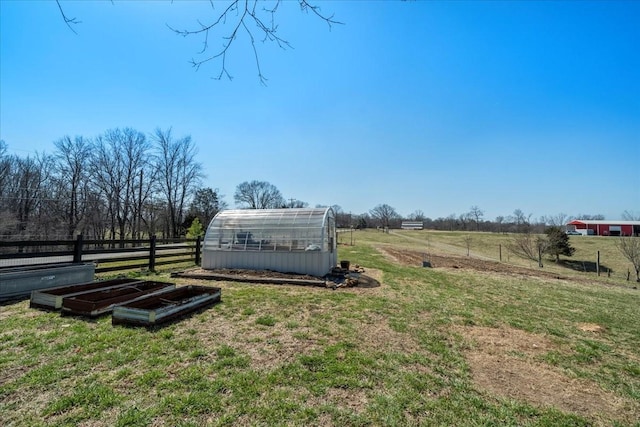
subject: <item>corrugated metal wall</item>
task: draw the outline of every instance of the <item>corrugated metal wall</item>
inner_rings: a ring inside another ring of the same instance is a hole
[[[320,277],[326,274],[337,265],[337,251],[329,252],[312,251],[302,252],[270,251],[232,251],[208,250],[204,249],[203,253],[202,268],[206,269],[229,268],[260,270],[269,270],[302,274],[307,274]]]

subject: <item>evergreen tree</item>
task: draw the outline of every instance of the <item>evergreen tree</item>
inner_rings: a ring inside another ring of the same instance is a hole
[[[547,228],[545,232],[548,240],[545,252],[554,257],[557,264],[560,260],[560,255],[564,255],[569,257],[572,256],[576,249],[569,244],[569,236],[559,227],[554,226]]]
[[[198,217],[195,217],[192,222],[190,227],[188,229],[186,234],[187,238],[194,239],[198,237],[202,237],[204,234],[204,230],[202,224],[199,219]]]
[[[189,223],[190,224],[194,217],[198,217],[202,225],[206,227],[216,214],[220,211],[226,209],[227,205],[222,199],[222,196],[217,188],[213,189],[209,187],[204,188],[199,188],[195,193],[189,209],[188,215]]]

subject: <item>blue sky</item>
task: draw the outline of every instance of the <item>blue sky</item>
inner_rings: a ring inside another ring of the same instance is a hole
[[[310,204],[339,205],[347,212],[363,213],[384,202],[404,216],[419,209],[432,218],[464,213],[475,205],[484,210],[486,219],[509,215],[517,208],[533,216],[563,214],[604,214],[607,219],[619,218],[625,210],[640,213],[640,2],[472,1],[339,1],[314,3],[346,25],[328,26],[311,14],[301,13],[297,3],[285,1],[278,12],[279,34],[294,46],[286,51],[258,40],[260,65],[269,82],[262,87],[246,35],[238,37],[226,60],[233,80],[215,80],[221,64],[213,61],[194,71],[188,60],[197,57],[203,39],[178,37],[166,27],[195,28],[197,19],[209,20],[214,16],[208,2],[96,1],[61,1],[66,14],[83,22],[71,30],[64,24],[54,1],[0,0],[0,138],[8,144],[10,153],[22,156],[54,150],[53,142],[64,135],[93,137],[115,127],[131,127],[147,133],[172,126],[175,136],[191,135],[197,145],[206,177],[203,185],[219,189],[231,207],[236,185],[254,179],[272,182],[288,198],[297,198]],[[222,38],[211,35],[210,46],[221,46]]]

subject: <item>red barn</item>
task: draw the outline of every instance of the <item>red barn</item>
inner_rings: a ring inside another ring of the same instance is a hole
[[[614,236],[625,236],[640,235],[640,221],[618,221],[596,220],[582,220],[578,219],[572,221],[567,224],[567,231],[576,231],[583,235]]]

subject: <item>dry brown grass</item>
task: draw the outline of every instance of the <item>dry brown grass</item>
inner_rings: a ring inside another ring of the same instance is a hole
[[[582,415],[587,414],[605,426],[612,419],[621,419],[628,423],[636,422],[640,404],[621,397],[602,388],[592,381],[571,376],[559,369],[555,369],[538,361],[539,357],[552,350],[567,351],[560,348],[547,337],[510,328],[461,327],[456,330],[472,344],[465,353],[470,366],[474,382],[481,388],[494,395],[510,399],[527,402],[536,406],[557,408],[563,411]],[[589,329],[600,329],[591,324]]]

